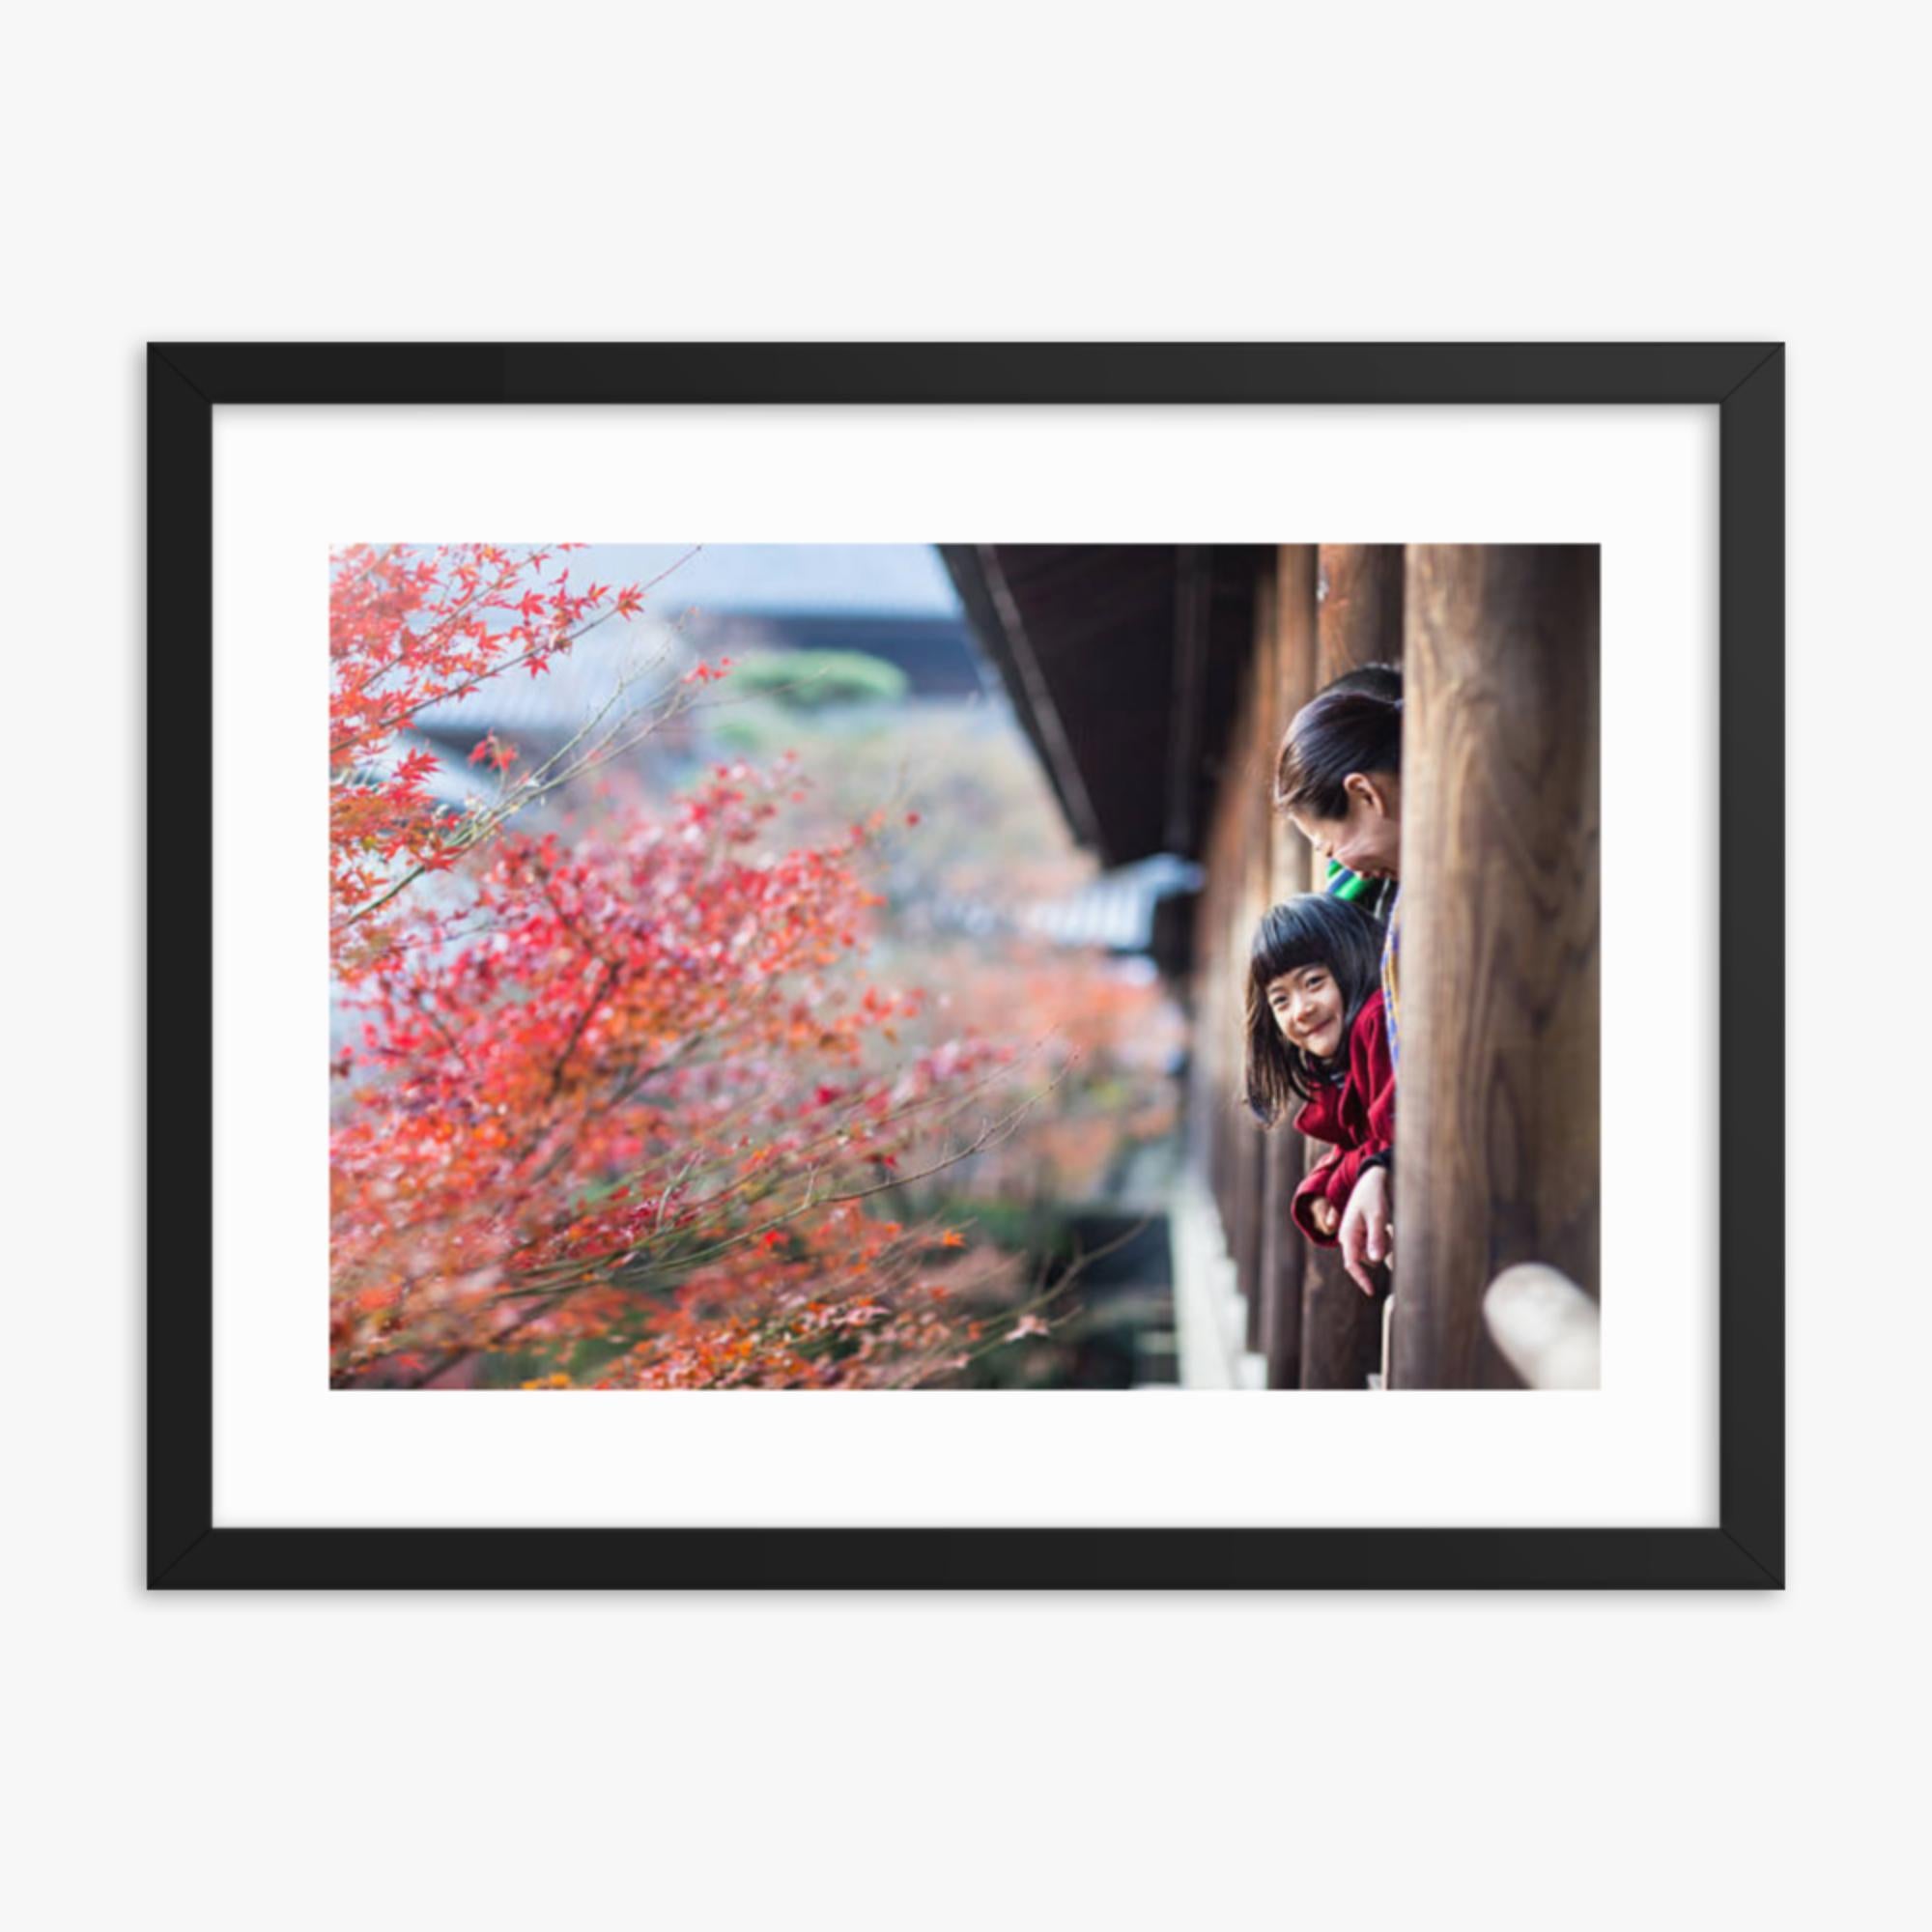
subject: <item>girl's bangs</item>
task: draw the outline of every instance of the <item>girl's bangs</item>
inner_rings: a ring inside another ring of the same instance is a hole
[[[1276,932],[1272,919],[1264,921],[1258,936],[1251,962],[1255,982],[1264,989],[1277,979],[1310,965],[1330,966],[1329,948],[1323,945],[1320,935],[1298,921],[1283,932]]]

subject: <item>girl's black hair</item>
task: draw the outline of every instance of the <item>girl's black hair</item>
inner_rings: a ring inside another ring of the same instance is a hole
[[[1324,819],[1346,818],[1350,806],[1344,781],[1352,773],[1401,772],[1402,679],[1399,669],[1385,665],[1369,665],[1339,677],[1295,714],[1281,744],[1275,774],[1274,802],[1279,811],[1303,810]]]
[[[1268,1002],[1266,989],[1278,979],[1309,965],[1321,965],[1331,974],[1343,997],[1345,1016],[1339,1063],[1346,1065],[1349,1037],[1364,1004],[1379,989],[1383,932],[1380,923],[1361,906],[1322,894],[1311,892],[1272,907],[1260,921],[1251,951],[1246,996],[1246,1105],[1264,1126],[1271,1126],[1297,1101],[1308,1098],[1314,1080],[1331,1078],[1333,1063],[1315,1062],[1282,1035]]]

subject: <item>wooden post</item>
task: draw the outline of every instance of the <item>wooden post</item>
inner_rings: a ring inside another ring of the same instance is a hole
[[[1271,809],[1272,758],[1288,721],[1315,691],[1317,554],[1313,545],[1292,545],[1278,550],[1271,605],[1273,650],[1264,708],[1267,721],[1259,796],[1268,820],[1266,902],[1272,904],[1309,889],[1312,854],[1305,839]],[[1285,1122],[1266,1136],[1263,1196],[1264,1245],[1262,1347],[1270,1389],[1300,1386],[1303,1279],[1308,1245],[1289,1220],[1289,1202],[1303,1172],[1302,1142]]]
[[[1398,1387],[1510,1386],[1514,1381],[1485,1333],[1481,1296],[1493,1276],[1517,1262],[1545,1262],[1597,1294],[1599,1154],[1599,554],[1594,547],[1410,547],[1405,600],[1405,718],[1394,1363]]]
[[[1374,663],[1399,665],[1403,658],[1405,549],[1399,545],[1325,545],[1320,546],[1318,689],[1355,668]]]
[[[1206,1127],[1207,1175],[1224,1236],[1232,1255],[1237,1236],[1239,1166],[1254,1130],[1240,1107],[1238,1084],[1239,987],[1232,982],[1231,944],[1239,910],[1240,878],[1236,787],[1223,785],[1208,820],[1204,853],[1206,878],[1197,923],[1195,1006],[1192,1053],[1198,1072],[1197,1103]]]
[[[1244,1009],[1245,966],[1254,927],[1264,908],[1267,886],[1267,804],[1256,772],[1270,696],[1268,668],[1272,654],[1271,599],[1265,592],[1258,598],[1257,621],[1236,730],[1222,786],[1232,787],[1239,832],[1239,882],[1223,971],[1235,1004],[1237,1028]],[[1243,1108],[1237,1226],[1232,1240],[1245,1314],[1244,1347],[1250,1353],[1262,1350],[1266,1278],[1264,1139]],[[1232,1053],[1236,1095],[1241,1092],[1243,1059],[1237,1043]]]
[[[1319,554],[1317,641],[1314,687],[1317,691],[1350,670],[1372,663],[1400,664],[1403,651],[1403,547],[1380,545],[1321,545]],[[1303,1273],[1301,1370],[1304,1388],[1363,1388],[1382,1358],[1379,1297],[1371,1300],[1348,1274],[1336,1250],[1310,1250]],[[1310,1142],[1306,1156],[1310,1164],[1327,1150]]]

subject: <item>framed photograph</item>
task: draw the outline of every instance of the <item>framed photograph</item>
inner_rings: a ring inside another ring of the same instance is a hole
[[[150,929],[149,1580],[153,1587],[788,1588],[1782,1587],[1783,356],[1777,344],[1424,344],[152,345],[149,357]]]

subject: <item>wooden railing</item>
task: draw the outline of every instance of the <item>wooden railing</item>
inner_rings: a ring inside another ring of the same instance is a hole
[[[1504,1358],[1528,1388],[1539,1390],[1595,1389],[1600,1386],[1600,1312],[1598,1303],[1567,1275],[1544,1264],[1528,1263],[1506,1268],[1492,1282],[1483,1298],[1483,1315],[1490,1336]]]

